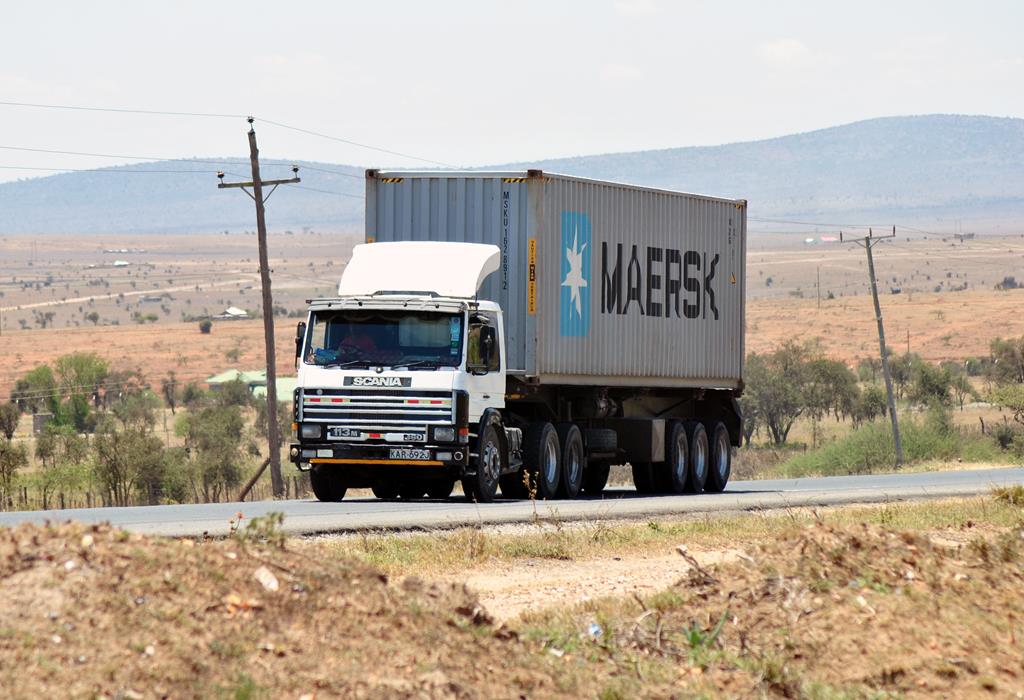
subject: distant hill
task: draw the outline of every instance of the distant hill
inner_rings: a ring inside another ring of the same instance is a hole
[[[953,219],[963,219],[965,231],[1024,228],[1024,119],[946,115],[879,118],[821,130],[753,142],[589,156],[496,166],[500,168],[538,167],[553,172],[748,199],[751,217],[849,223],[901,224],[950,228]],[[252,229],[254,225],[251,201],[239,192],[217,190],[213,171],[219,168],[244,176],[246,164],[210,165],[194,160],[177,160],[71,173],[0,184],[0,232],[156,233]],[[362,167],[302,162],[302,186],[279,189],[267,208],[271,229],[359,230],[363,218]],[[280,162],[266,166],[264,177],[286,177],[288,169]],[[197,170],[193,173],[139,171]]]

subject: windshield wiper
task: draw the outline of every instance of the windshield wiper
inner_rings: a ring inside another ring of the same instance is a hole
[[[418,367],[437,369],[441,366],[438,360],[421,359],[408,362],[402,362],[396,363],[391,367],[396,368],[403,367],[407,369],[420,368]]]
[[[350,361],[332,362],[320,366],[325,368],[329,368],[333,367],[340,368],[354,367],[362,365],[366,368],[370,367],[371,363],[366,360],[348,360]]]

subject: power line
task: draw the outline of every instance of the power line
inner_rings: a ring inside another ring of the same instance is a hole
[[[330,190],[326,190],[300,185],[293,186],[298,189],[327,194],[337,195],[360,199],[365,199],[364,195],[360,195],[352,193],[339,192]]]
[[[258,121],[282,128],[318,137],[388,154],[450,168],[457,167],[451,164],[439,161],[424,158],[401,152],[382,148],[322,133],[307,129],[286,124],[260,117]]]
[[[71,105],[34,103],[6,101],[0,101],[0,105],[5,106],[51,109],[79,111],[152,115],[215,118],[246,118],[246,115],[215,113],[186,112],[124,108],[98,107]]]
[[[187,112],[87,106],[0,101],[0,106],[6,106],[96,112],[186,117],[235,118],[243,119],[252,117],[253,115]],[[368,144],[260,117],[256,117],[258,121],[274,126],[362,148],[445,167],[456,167],[450,164]]]

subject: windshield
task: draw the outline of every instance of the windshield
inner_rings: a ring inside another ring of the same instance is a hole
[[[322,366],[371,366],[408,367],[412,369],[433,369],[439,367],[458,367],[461,361],[463,315],[431,312],[364,310],[332,311],[313,312],[304,353],[304,363]]]

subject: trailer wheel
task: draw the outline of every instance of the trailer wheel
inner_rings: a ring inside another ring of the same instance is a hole
[[[668,423],[666,433],[665,462],[661,464],[655,476],[658,481],[659,490],[667,493],[680,494],[686,492],[691,469],[691,462],[689,444],[686,428],[682,422],[673,420]]]
[[[685,490],[689,493],[700,493],[703,489],[708,478],[709,462],[709,443],[708,436],[703,424],[698,421],[687,421],[685,425],[687,438],[689,442],[690,468]]]
[[[549,500],[555,498],[561,477],[561,453],[558,434],[553,425],[547,421],[530,424],[524,442],[524,460],[529,476],[531,489],[538,500]]]
[[[342,475],[335,470],[330,469],[324,465],[314,465],[310,472],[310,480],[312,489],[317,499],[322,502],[337,502],[342,500],[346,493],[347,489],[342,480]]]
[[[605,461],[590,463],[583,473],[582,491],[586,496],[599,496],[606,487],[610,473],[611,464]]]
[[[489,503],[494,501],[497,491],[499,477],[507,463],[507,455],[504,448],[504,444],[499,436],[498,429],[499,425],[495,422],[489,422],[481,429],[475,475],[468,476],[462,480],[463,489],[466,495],[467,499],[479,503]]]
[[[558,497],[572,499],[577,497],[581,489],[586,459],[581,432],[575,424],[569,423],[562,423],[557,426],[557,431],[562,450],[561,455],[562,471],[557,490]]]
[[[428,498],[441,500],[446,499],[450,496],[454,488],[455,479],[443,479],[429,482],[426,486],[426,494]]]
[[[731,444],[727,428],[721,421],[712,425],[712,437],[710,443],[710,465],[705,486],[705,491],[717,493],[724,491],[729,479],[731,471]]]
[[[399,489],[398,484],[392,481],[380,481],[375,483],[371,486],[371,490],[375,497],[382,500],[393,500],[399,498]]]
[[[637,462],[631,464],[633,481],[637,492],[641,494],[652,494],[657,492],[657,487],[654,476],[654,465],[650,462]]]

